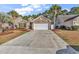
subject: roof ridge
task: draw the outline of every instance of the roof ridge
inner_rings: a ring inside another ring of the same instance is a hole
[[[47,21],[51,22],[51,20],[47,18],[42,15],[39,16],[32,21],[33,22],[39,19],[39,20],[43,20],[43,19]]]

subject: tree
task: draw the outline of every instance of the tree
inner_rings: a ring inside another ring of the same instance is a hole
[[[73,7],[72,9],[71,7],[70,13],[73,14],[79,14],[79,7]]]
[[[32,18],[36,18],[37,16],[38,15],[33,15],[35,14],[31,15]]]
[[[68,10],[64,9],[63,11],[62,9],[60,14],[67,15],[68,14]]]
[[[24,20],[28,20],[28,16],[24,16],[22,17]]]
[[[13,20],[14,19],[20,15],[15,11],[13,10],[7,13],[12,16]]]
[[[7,14],[2,12],[0,12],[0,22],[4,23],[5,22],[10,22],[11,21],[11,17]]]
[[[0,28],[2,31],[3,33],[5,28],[6,31],[7,29],[7,25],[4,25],[6,22],[9,26],[9,22],[10,24],[12,22],[11,18],[7,13],[1,12],[0,11],[0,16],[1,28]]]
[[[54,15],[54,29],[56,25],[56,20],[58,15],[60,14],[61,8],[60,6],[55,4],[55,6],[54,4],[51,8]]]

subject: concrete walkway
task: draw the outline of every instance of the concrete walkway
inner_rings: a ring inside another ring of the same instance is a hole
[[[65,42],[60,38],[53,32],[49,30],[38,30],[36,31],[32,31],[24,34],[10,41],[5,43],[0,46],[0,53],[6,53],[6,54],[10,53],[14,54],[12,53],[16,54],[21,53],[22,54],[26,53],[25,54],[27,53],[30,54],[28,53],[33,54],[47,54],[52,53],[50,54],[54,53],[52,54],[56,53],[60,53],[63,54],[61,53],[67,54],[65,53],[70,54],[75,53],[77,52],[73,49]]]

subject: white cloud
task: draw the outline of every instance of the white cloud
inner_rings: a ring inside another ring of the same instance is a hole
[[[21,6],[26,6],[36,8],[38,8],[42,6],[39,4],[21,4]]]
[[[41,11],[43,9],[39,7],[41,7],[41,5],[39,4],[30,4],[32,5],[25,4],[21,4],[21,6],[26,6],[28,7],[16,8],[15,11],[16,11],[20,14],[23,15],[27,13],[29,13],[35,10],[33,9],[36,9],[36,11]]]
[[[39,4],[32,4],[32,7],[37,8],[41,7],[41,5]]]
[[[28,6],[28,4],[21,4],[21,6]]]
[[[23,15],[27,13],[28,11],[28,13],[33,11],[33,8],[28,7],[25,7],[21,8],[16,8],[15,11],[17,12],[21,15]]]
[[[25,12],[23,11],[29,12],[33,11],[33,9],[29,7],[25,7],[23,8],[19,8],[15,9],[15,11],[20,12]]]
[[[38,8],[42,5],[40,4],[21,4],[21,6],[26,6],[36,8]]]

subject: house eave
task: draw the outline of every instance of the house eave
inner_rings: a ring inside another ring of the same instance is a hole
[[[72,20],[75,20],[73,19],[79,16],[79,15],[76,15],[76,16],[69,18],[64,21],[65,22]]]

